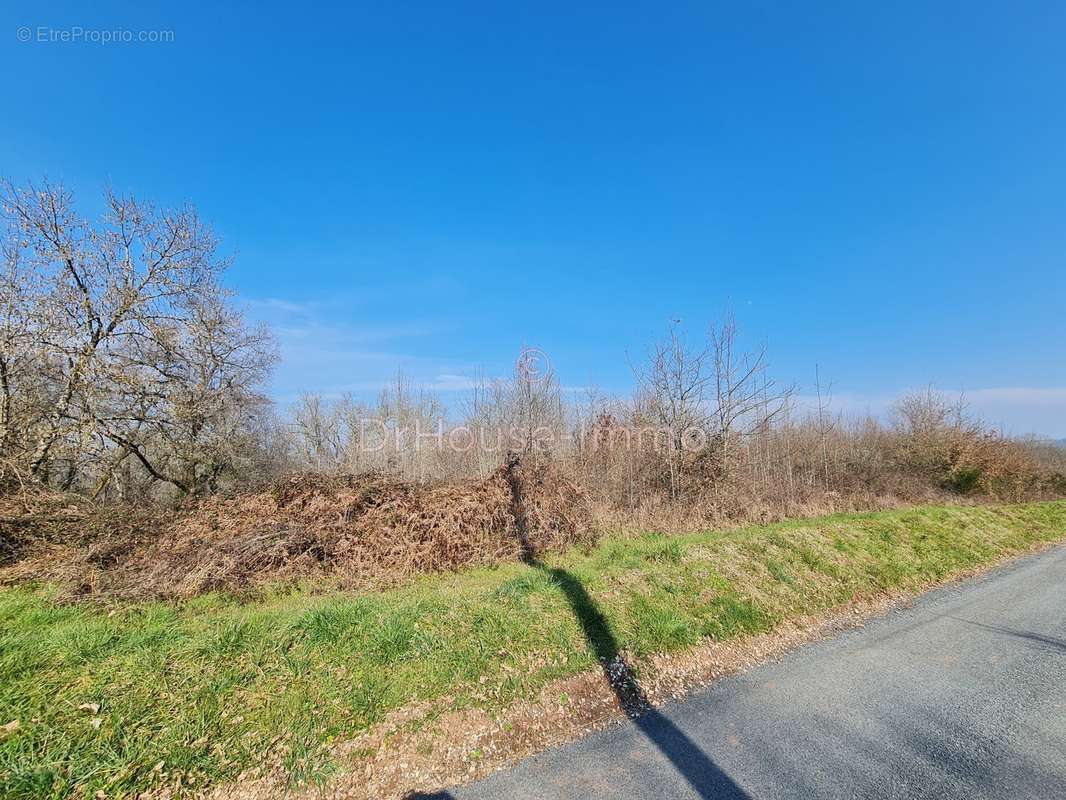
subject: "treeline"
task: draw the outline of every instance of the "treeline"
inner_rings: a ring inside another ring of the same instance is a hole
[[[789,389],[778,389],[766,376],[763,350],[737,358],[742,368],[719,374],[727,360],[694,357],[676,330],[652,350],[633,397],[610,398],[591,391],[580,397],[568,396],[550,374],[532,383],[520,375],[478,384],[452,423],[442,426],[439,399],[399,378],[372,404],[345,397],[332,401],[306,394],[292,411],[290,455],[295,468],[330,473],[389,471],[413,480],[443,481],[490,474],[508,450],[530,450],[547,456],[589,492],[603,521],[638,525],[684,527],[712,520],[765,520],[829,510],[868,509],[952,498],[1031,499],[1066,495],[1066,449],[1045,442],[1007,438],[967,413],[965,403],[929,389],[900,397],[885,421],[871,416],[852,418],[831,411],[831,398],[825,390],[806,402]],[[732,340],[736,328],[729,322],[717,329],[719,340],[724,329]]]
[[[0,286],[0,471],[9,483],[30,481],[107,500],[172,500],[257,485],[295,469],[330,473],[380,471],[423,482],[488,476],[510,452],[537,452],[580,481],[608,518],[764,518],[827,508],[870,507],[946,494],[1014,499],[1066,494],[1064,450],[1006,438],[967,415],[963,406],[931,391],[901,398],[889,420],[847,419],[833,412],[830,394],[819,382],[813,401],[801,402],[793,389],[770,378],[765,349],[743,350],[731,317],[691,340],[675,326],[634,367],[636,390],[626,398],[563,392],[546,362],[523,352],[511,377],[480,381],[455,408],[400,376],[371,403],[306,394],[292,409],[276,410],[263,390],[277,357],[270,331],[245,321],[220,283],[226,264],[215,237],[193,209],[163,210],[130,197],[106,194],[104,213],[97,222],[80,215],[63,187],[4,186],[3,282]]]

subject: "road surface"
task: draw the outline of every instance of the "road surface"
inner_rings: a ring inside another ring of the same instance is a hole
[[[1013,563],[983,577],[930,593],[910,607],[827,641],[807,646],[776,662],[718,682],[680,702],[532,758],[473,785],[429,796],[462,800],[509,800],[559,798],[918,798],[1066,798],[1066,548],[1060,547]]]

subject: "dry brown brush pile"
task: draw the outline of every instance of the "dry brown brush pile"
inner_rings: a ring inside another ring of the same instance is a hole
[[[31,562],[56,562],[48,571],[55,577],[77,580],[77,561],[106,567],[119,561],[136,550],[145,547],[163,519],[158,509],[150,505],[101,505],[82,495],[58,491],[32,483],[6,482],[0,485],[0,577],[5,580],[20,578]]]
[[[433,485],[408,482],[380,473],[332,476],[301,472],[279,480],[265,490],[228,497],[214,496],[193,502],[167,518],[161,512],[135,511],[127,506],[99,507],[70,495],[39,490],[33,499],[11,491],[0,502],[0,532],[5,561],[0,567],[0,582],[41,579],[58,582],[72,595],[104,595],[128,597],[188,597],[211,590],[240,591],[279,581],[288,582],[315,576],[333,576],[340,585],[350,586],[520,558],[523,546],[519,530],[534,553],[560,550],[595,538],[586,494],[546,461],[514,459],[481,481]]]

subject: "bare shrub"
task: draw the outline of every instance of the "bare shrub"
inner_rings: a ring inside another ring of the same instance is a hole
[[[896,404],[891,453],[898,468],[925,477],[937,486],[962,495],[984,494],[1005,498],[1023,497],[1028,491],[1038,490],[1040,478],[1038,465],[1021,443],[1008,440],[967,415],[962,398],[954,402],[931,390],[903,396]]]

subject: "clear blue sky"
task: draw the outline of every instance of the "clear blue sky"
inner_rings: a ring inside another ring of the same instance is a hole
[[[571,3],[356,3],[344,10],[332,4],[68,4],[8,4],[0,14],[0,53],[6,79],[0,126],[0,173],[19,181],[48,175],[93,203],[105,182],[167,205],[191,199],[237,257],[228,281],[255,314],[278,326],[284,357],[273,391],[284,400],[303,390],[369,390],[400,365],[417,379],[445,388],[462,386],[478,366],[490,375],[507,373],[523,341],[549,352],[564,384],[623,391],[632,383],[628,362],[674,317],[696,332],[729,304],[750,340],[766,339],[775,373],[810,387],[815,361],[832,380],[842,406],[880,408],[896,391],[926,385],[967,390],[977,408],[1012,429],[1066,436],[1066,5],[1059,3],[612,3],[575,9]],[[170,43],[69,43],[36,39],[72,28],[174,31]],[[18,27],[31,28],[31,42],[18,42]]]

